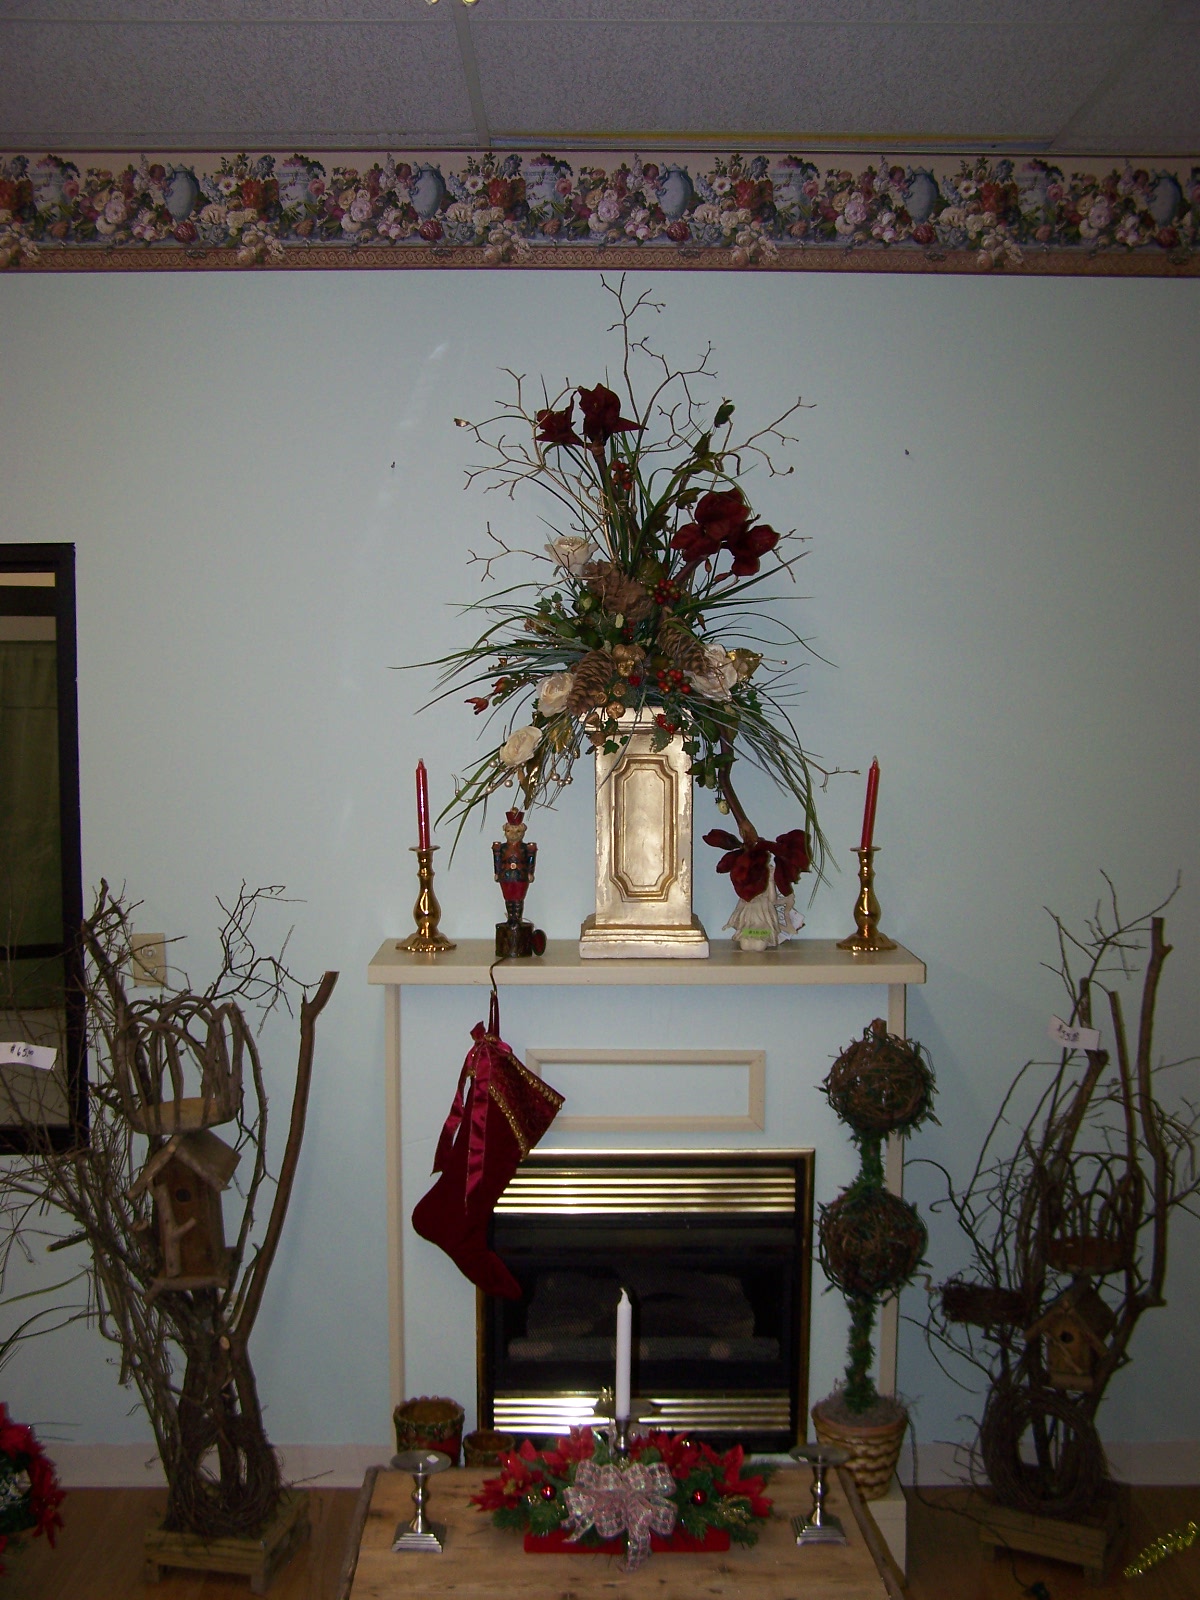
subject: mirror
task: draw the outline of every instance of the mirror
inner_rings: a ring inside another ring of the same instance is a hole
[[[74,567],[74,546],[65,544],[0,545],[0,1150],[67,1149],[87,1136],[85,1022],[79,978],[78,930],[83,917],[80,833]]]

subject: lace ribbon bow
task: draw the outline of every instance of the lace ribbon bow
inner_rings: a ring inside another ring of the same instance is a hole
[[[650,1533],[669,1536],[675,1527],[677,1508],[668,1498],[676,1486],[669,1468],[663,1462],[599,1466],[590,1460],[578,1465],[574,1482],[563,1492],[570,1515],[566,1525],[570,1528],[569,1541],[576,1541],[593,1525],[601,1539],[613,1539],[623,1532],[628,1534],[626,1559],[622,1570],[633,1571],[650,1555]]]

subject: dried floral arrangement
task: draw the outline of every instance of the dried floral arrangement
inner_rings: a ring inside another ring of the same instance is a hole
[[[1154,1063],[1153,1030],[1160,975],[1172,947],[1165,942],[1163,912],[1173,895],[1142,915],[1123,914],[1112,881],[1104,874],[1107,892],[1078,936],[1053,912],[1059,975],[1069,1002],[1065,1033],[1105,1027],[1112,1050],[1088,1034],[1064,1045],[1056,1061],[1028,1061],[1014,1076],[967,1181],[960,1185],[936,1162],[946,1193],[930,1207],[953,1215],[970,1249],[970,1265],[939,1288],[931,1301],[926,1334],[940,1365],[966,1389],[986,1394],[970,1471],[986,1478],[999,1501],[1022,1510],[1065,1517],[1088,1511],[1102,1492],[1108,1470],[1094,1420],[1114,1371],[1128,1362],[1131,1338],[1141,1314],[1164,1304],[1169,1222],[1177,1208],[1193,1211],[1200,1189],[1196,1158],[1200,1112],[1180,1097],[1168,1110],[1159,1093],[1166,1073],[1186,1062]],[[1136,1034],[1125,1023],[1123,991],[1137,1003]]]
[[[300,986],[278,957],[259,953],[251,929],[264,904],[283,899],[280,889],[242,890],[225,914],[217,976],[202,990],[183,982],[149,998],[130,999],[122,976],[129,970],[134,906],[102,884],[93,910],[82,926],[83,986],[90,1056],[88,1143],[72,1150],[56,1151],[36,1124],[30,1123],[30,1153],[10,1157],[0,1172],[0,1277],[14,1248],[29,1255],[41,1232],[50,1234],[49,1250],[84,1244],[90,1253],[87,1315],[120,1350],[120,1383],[134,1386],[150,1423],[169,1486],[165,1529],[214,1538],[257,1535],[276,1513],[283,1493],[280,1465],[266,1434],[248,1344],[280,1238],[300,1152],[313,1059],[315,1022],[333,990],[337,973],[326,973],[315,994],[300,1005],[300,1047],[289,1130],[264,1231],[254,1230],[267,1175],[267,1099],[261,1062],[246,1008],[267,1014]],[[242,1158],[250,1169],[240,1187],[241,1210],[232,1245],[225,1246],[221,1193]],[[66,1220],[69,1232],[43,1228],[37,1220],[49,1211]],[[212,1131],[227,1124],[232,1145]]]
[[[50,1545],[54,1546],[56,1530],[63,1525],[59,1508],[65,1498],[52,1463],[30,1427],[14,1422],[9,1416],[7,1406],[0,1401],[0,1556],[6,1551],[10,1542],[25,1532],[46,1536]],[[6,1569],[0,1561],[0,1575]]]
[[[444,814],[464,819],[501,787],[519,785],[525,807],[554,801],[581,755],[596,749],[615,755],[627,740],[633,715],[653,718],[656,749],[680,737],[697,785],[715,792],[720,810],[733,814],[740,834],[714,837],[744,899],[765,889],[772,855],[776,881],[784,894],[825,847],[815,810],[813,773],[829,776],[803,747],[788,710],[796,695],[796,664],[768,657],[768,650],[805,650],[801,636],[778,613],[805,542],[758,519],[741,484],[752,466],[783,476],[770,452],[796,443],[783,429],[801,407],[799,400],[774,421],[740,439],[733,434],[734,404],[722,399],[710,414],[698,395],[715,381],[709,350],[690,368],[676,368],[634,330],[640,318],[663,309],[644,294],[628,300],[624,280],[603,283],[618,305],[613,329],[622,344],[620,393],[601,382],[528,399],[525,380],[512,373],[516,395],[484,423],[463,422],[490,460],[468,470],[468,480],[513,498],[529,489],[547,497],[550,538],[542,551],[512,549],[488,528],[495,551],[472,557],[489,583],[496,563],[519,553],[538,565],[533,579],[495,590],[464,609],[487,620],[476,642],[427,664],[441,668],[439,699],[466,687],[474,712],[502,718],[503,734],[463,778]],[[798,806],[802,824],[773,841],[762,839],[736,794],[731,771],[739,754],[766,773]]]
[[[563,1546],[599,1547],[606,1539],[626,1535],[628,1570],[634,1569],[650,1554],[652,1534],[664,1539],[679,1532],[701,1545],[715,1533],[747,1546],[757,1541],[757,1523],[770,1516],[772,1502],[762,1493],[771,1465],[754,1462],[752,1476],[742,1476],[747,1465],[741,1445],[722,1454],[686,1435],[656,1431],[634,1432],[626,1459],[614,1457],[607,1432],[575,1427],[551,1449],[539,1451],[526,1439],[517,1451],[502,1456],[500,1476],[486,1480],[472,1503],[493,1514],[494,1525],[543,1538],[561,1534]]]

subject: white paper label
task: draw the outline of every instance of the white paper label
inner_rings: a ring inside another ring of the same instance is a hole
[[[1055,1015],[1051,1020],[1048,1036],[1057,1043],[1069,1049],[1094,1050],[1100,1049],[1101,1030],[1068,1025]]]
[[[22,1041],[15,1042],[0,1042],[0,1065],[12,1064],[33,1067],[40,1070],[50,1071],[55,1063],[57,1052],[56,1048],[38,1046]]]

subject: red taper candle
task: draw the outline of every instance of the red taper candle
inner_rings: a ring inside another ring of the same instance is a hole
[[[880,771],[879,762],[877,756],[872,762],[868,775],[861,842],[860,848],[864,850],[872,848]]]
[[[429,849],[431,843],[430,834],[428,788],[427,773],[424,761],[419,759],[416,769],[417,822],[418,830],[418,848]]]

